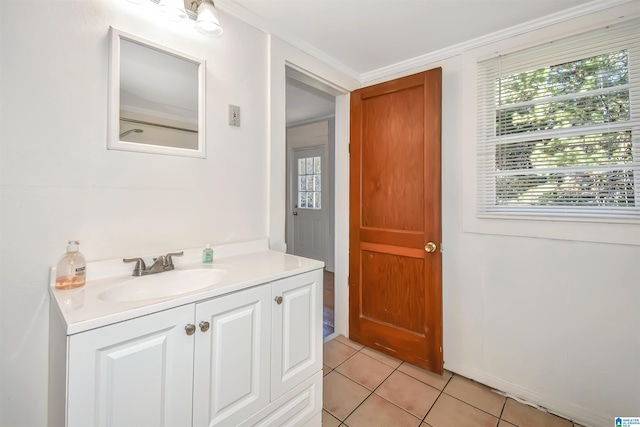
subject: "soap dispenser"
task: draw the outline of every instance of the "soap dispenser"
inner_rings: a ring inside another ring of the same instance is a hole
[[[210,244],[206,244],[206,246],[202,254],[202,262],[205,264],[209,264],[213,262],[213,249],[212,249]]]
[[[72,289],[84,286],[86,281],[86,262],[84,257],[79,251],[79,241],[68,241],[67,251],[60,259],[57,265],[56,274],[56,280],[55,287],[58,289]]]

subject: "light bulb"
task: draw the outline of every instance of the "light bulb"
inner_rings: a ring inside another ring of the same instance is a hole
[[[217,12],[212,2],[207,0],[203,0],[201,4],[198,6],[197,13],[197,17],[195,25],[197,31],[207,36],[214,37],[221,35],[223,31],[218,19]]]

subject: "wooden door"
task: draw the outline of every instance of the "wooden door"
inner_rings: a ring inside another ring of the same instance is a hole
[[[365,345],[436,373],[443,372],[442,343],[441,213],[441,68],[357,90],[351,94],[350,201],[350,324],[350,338]]]
[[[196,336],[194,370],[193,427],[236,426],[250,414],[257,412],[269,404],[270,361],[271,287],[266,284],[196,304]]]

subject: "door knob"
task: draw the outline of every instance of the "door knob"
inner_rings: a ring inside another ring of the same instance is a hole
[[[425,251],[429,253],[431,253],[435,252],[437,247],[435,243],[431,242],[428,242],[425,247]]]
[[[194,334],[195,332],[195,325],[191,324],[189,324],[185,326],[185,328],[186,334],[190,336]]]
[[[274,301],[279,305],[281,305],[283,301],[283,300],[282,296],[279,296],[275,297]]]
[[[210,326],[209,322],[203,321],[199,323],[199,326],[202,332],[204,332],[208,331]]]
[[[293,215],[296,216],[298,215],[298,212],[293,212]]]

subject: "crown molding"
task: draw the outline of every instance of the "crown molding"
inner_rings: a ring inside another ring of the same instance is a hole
[[[329,66],[351,78],[360,81],[361,75],[356,71],[318,49],[294,35],[271,23],[239,4],[232,0],[215,0],[215,7],[232,16],[243,21],[259,30],[277,37],[304,52],[319,60]]]
[[[264,32],[275,36],[348,76],[358,81],[364,86],[368,83],[447,59],[460,54],[466,51],[547,27],[628,3],[636,2],[640,0],[594,0],[578,6],[483,36],[432,52],[361,74],[322,51],[309,44],[298,37],[268,22],[259,16],[232,0],[215,0],[216,7],[228,14],[235,17]]]
[[[540,29],[576,18],[598,12],[627,3],[634,2],[639,0],[596,0],[559,12],[483,36],[445,48],[361,74],[360,81],[362,85],[394,75],[450,58],[469,50]]]

